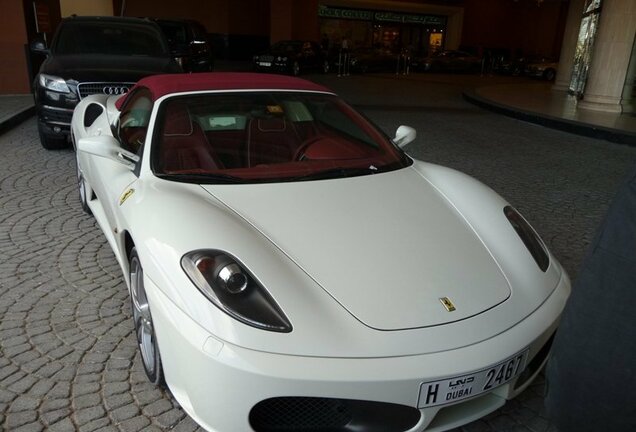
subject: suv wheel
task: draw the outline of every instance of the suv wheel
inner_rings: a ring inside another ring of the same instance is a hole
[[[543,77],[545,80],[550,81],[554,80],[555,76],[556,76],[556,72],[555,70],[550,68],[551,69],[548,69],[544,72]]]
[[[66,137],[59,137],[61,138],[47,136],[44,131],[44,127],[41,122],[38,122],[38,130],[40,141],[42,147],[48,150],[56,150],[65,148],[69,147],[67,142]]]

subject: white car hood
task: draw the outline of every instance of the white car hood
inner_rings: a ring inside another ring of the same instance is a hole
[[[381,330],[393,330],[436,326],[458,321],[477,315],[505,301],[511,294],[509,283],[495,260],[467,222],[437,190],[412,168],[392,172],[344,179],[249,185],[202,185],[205,189],[263,233],[356,318],[369,327]],[[457,309],[449,312],[442,302],[442,298],[449,298]]]

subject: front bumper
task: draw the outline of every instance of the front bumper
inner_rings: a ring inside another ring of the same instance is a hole
[[[38,119],[44,128],[44,132],[48,135],[55,136],[69,135],[71,121],[73,113],[73,108],[67,108],[57,107],[46,105],[38,107]]]
[[[146,288],[151,305],[167,382],[175,397],[189,415],[208,430],[223,432],[256,430],[250,422],[250,414],[259,402],[273,399],[336,398],[340,400],[381,402],[409,407],[419,416],[407,430],[411,432],[447,430],[475,420],[503,406],[506,400],[514,397],[529,385],[546,362],[550,343],[570,290],[570,282],[564,272],[560,282],[549,298],[533,313],[518,324],[495,337],[476,344],[449,351],[411,356],[380,358],[325,358],[284,355],[252,350],[229,344],[217,339],[189,318],[150,281],[146,279]],[[527,372],[488,393],[453,404],[417,409],[421,383],[473,372],[497,363],[525,348],[529,348]]]
[[[277,61],[259,61],[254,63],[255,70],[260,72],[279,73],[289,73],[292,68],[290,63]]]
[[[76,90],[73,86],[70,93],[61,93],[42,88],[36,82],[35,87],[35,98],[37,115],[41,132],[47,136],[54,138],[59,138],[68,137],[70,131],[70,127],[73,111],[79,100]]]

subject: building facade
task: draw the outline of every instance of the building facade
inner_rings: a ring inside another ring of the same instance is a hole
[[[422,55],[443,49],[462,49],[477,55],[492,54],[504,57],[539,56],[561,60],[554,89],[573,92],[581,99],[580,106],[584,108],[627,111],[631,109],[636,67],[634,37],[636,33],[636,2],[632,0],[210,0],[203,2],[192,0],[173,2],[157,0],[3,0],[4,10],[0,53],[3,69],[0,94],[28,93],[34,74],[42,60],[28,51],[28,43],[36,38],[50,39],[59,20],[69,14],[142,16],[184,18],[195,18],[206,27],[214,42],[217,58],[246,59],[275,41],[289,39],[319,40],[323,45],[352,48],[361,47],[381,47],[393,50],[408,49]]]

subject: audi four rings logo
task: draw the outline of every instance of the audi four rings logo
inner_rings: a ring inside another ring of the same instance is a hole
[[[124,86],[106,86],[104,87],[103,88],[103,93],[109,95],[120,95],[125,94],[128,90],[128,88]]]

